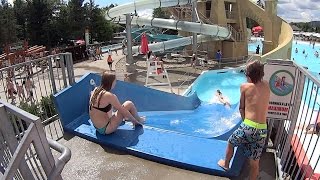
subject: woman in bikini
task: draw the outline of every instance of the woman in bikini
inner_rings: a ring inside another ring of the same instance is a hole
[[[92,121],[94,126],[99,133],[104,135],[112,133],[117,130],[117,129],[124,119],[131,121],[135,125],[140,125],[145,122],[145,117],[140,117],[137,112],[135,105],[130,101],[126,101],[121,105],[116,95],[110,92],[114,88],[116,84],[116,78],[114,74],[110,74],[107,72],[102,73],[101,85],[94,89],[90,98],[89,109],[90,117]],[[112,110],[114,108],[117,110],[114,114]]]
[[[218,89],[216,93],[216,97],[217,96],[219,101],[225,106],[231,107],[231,105],[228,101],[222,94],[222,92]]]

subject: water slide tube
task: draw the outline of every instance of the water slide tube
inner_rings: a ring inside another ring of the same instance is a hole
[[[173,49],[179,47],[186,46],[192,44],[193,44],[193,37],[191,36],[187,37],[185,37],[172,40],[166,41],[150,44],[148,45],[150,50],[154,52],[164,52],[167,50]],[[213,37],[202,35],[197,35],[197,43],[210,41],[214,41],[223,40],[223,38],[220,39],[219,37]],[[132,49],[132,53],[139,53],[140,51],[140,46],[134,46]],[[127,52],[125,49],[125,53]]]
[[[131,21],[131,24],[135,24],[141,26],[145,25],[148,26],[164,28],[177,30],[181,30],[194,33],[199,33],[204,35],[198,35],[197,43],[215,40],[223,40],[231,38],[231,32],[226,28],[221,26],[215,25],[211,25],[200,23],[195,22],[179,21],[171,19],[152,18],[148,17],[142,17],[134,16]],[[139,10],[162,7],[168,7],[180,5],[184,5],[197,1],[195,0],[138,0],[131,3],[124,4],[110,9],[106,14],[106,18],[110,20],[118,21],[118,23],[125,24],[125,16],[122,14],[129,13],[133,13]],[[149,48],[154,52],[163,52],[166,50],[188,45],[193,44],[192,36],[189,37],[181,38],[153,44],[149,44]],[[139,46],[134,46],[131,53],[139,53]]]

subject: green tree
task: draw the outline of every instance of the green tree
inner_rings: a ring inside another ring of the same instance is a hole
[[[17,41],[17,36],[16,32],[17,26],[16,20],[12,6],[9,4],[7,0],[1,0],[0,11],[0,46],[6,44],[13,43]]]
[[[169,19],[170,17],[163,9],[159,7],[160,8],[155,8],[153,11],[153,17],[156,18],[160,18]]]
[[[246,18],[247,28],[252,29],[254,27],[259,26],[259,24],[255,21],[249,18]]]
[[[85,12],[83,6],[83,4],[84,0],[70,0],[68,3],[68,19],[70,34],[70,38],[73,39],[83,39],[84,35],[85,26],[84,21],[85,23]]]
[[[115,29],[118,27],[111,22],[106,20],[105,16],[106,10],[103,8],[99,8],[99,6],[95,5],[94,1],[90,0],[89,2],[84,5],[86,21],[86,27],[88,27],[91,34],[91,40],[102,42],[108,41],[112,39],[112,35]],[[109,7],[110,8],[111,4]]]
[[[16,20],[17,26],[17,35],[18,39],[26,39],[27,37],[27,25],[26,27],[27,21],[27,15],[26,17],[27,9],[27,5],[25,1],[23,0],[16,0],[14,1],[14,5],[13,7]]]
[[[27,2],[27,12],[28,10],[27,17],[28,21],[27,24],[28,36],[30,44],[46,45],[50,47],[51,43],[51,38],[52,34],[49,32],[55,28],[51,25],[53,25],[53,6],[52,2],[45,0],[33,0]]]
[[[302,27],[302,31],[309,32],[311,29],[312,27],[308,24],[310,23],[303,23]]]
[[[69,20],[69,13],[67,5],[63,4],[59,6],[58,12],[60,13],[57,13],[54,19],[55,19],[55,24],[54,26],[56,31],[55,32],[55,45],[56,45],[60,46],[63,41],[71,38],[71,35],[72,31],[70,27]]]

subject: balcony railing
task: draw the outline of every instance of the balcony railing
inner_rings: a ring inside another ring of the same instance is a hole
[[[65,165],[71,159],[71,151],[66,147],[53,140],[47,138],[40,118],[24,111],[10,104],[0,100],[0,156],[0,179],[24,179],[28,180],[37,179],[62,179],[61,175],[60,175]],[[52,151],[58,151],[58,157],[54,157]]]

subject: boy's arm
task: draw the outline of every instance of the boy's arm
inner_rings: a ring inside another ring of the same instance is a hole
[[[245,86],[243,83],[240,88],[241,97],[240,98],[239,112],[240,112],[242,119],[243,121],[245,118]]]

